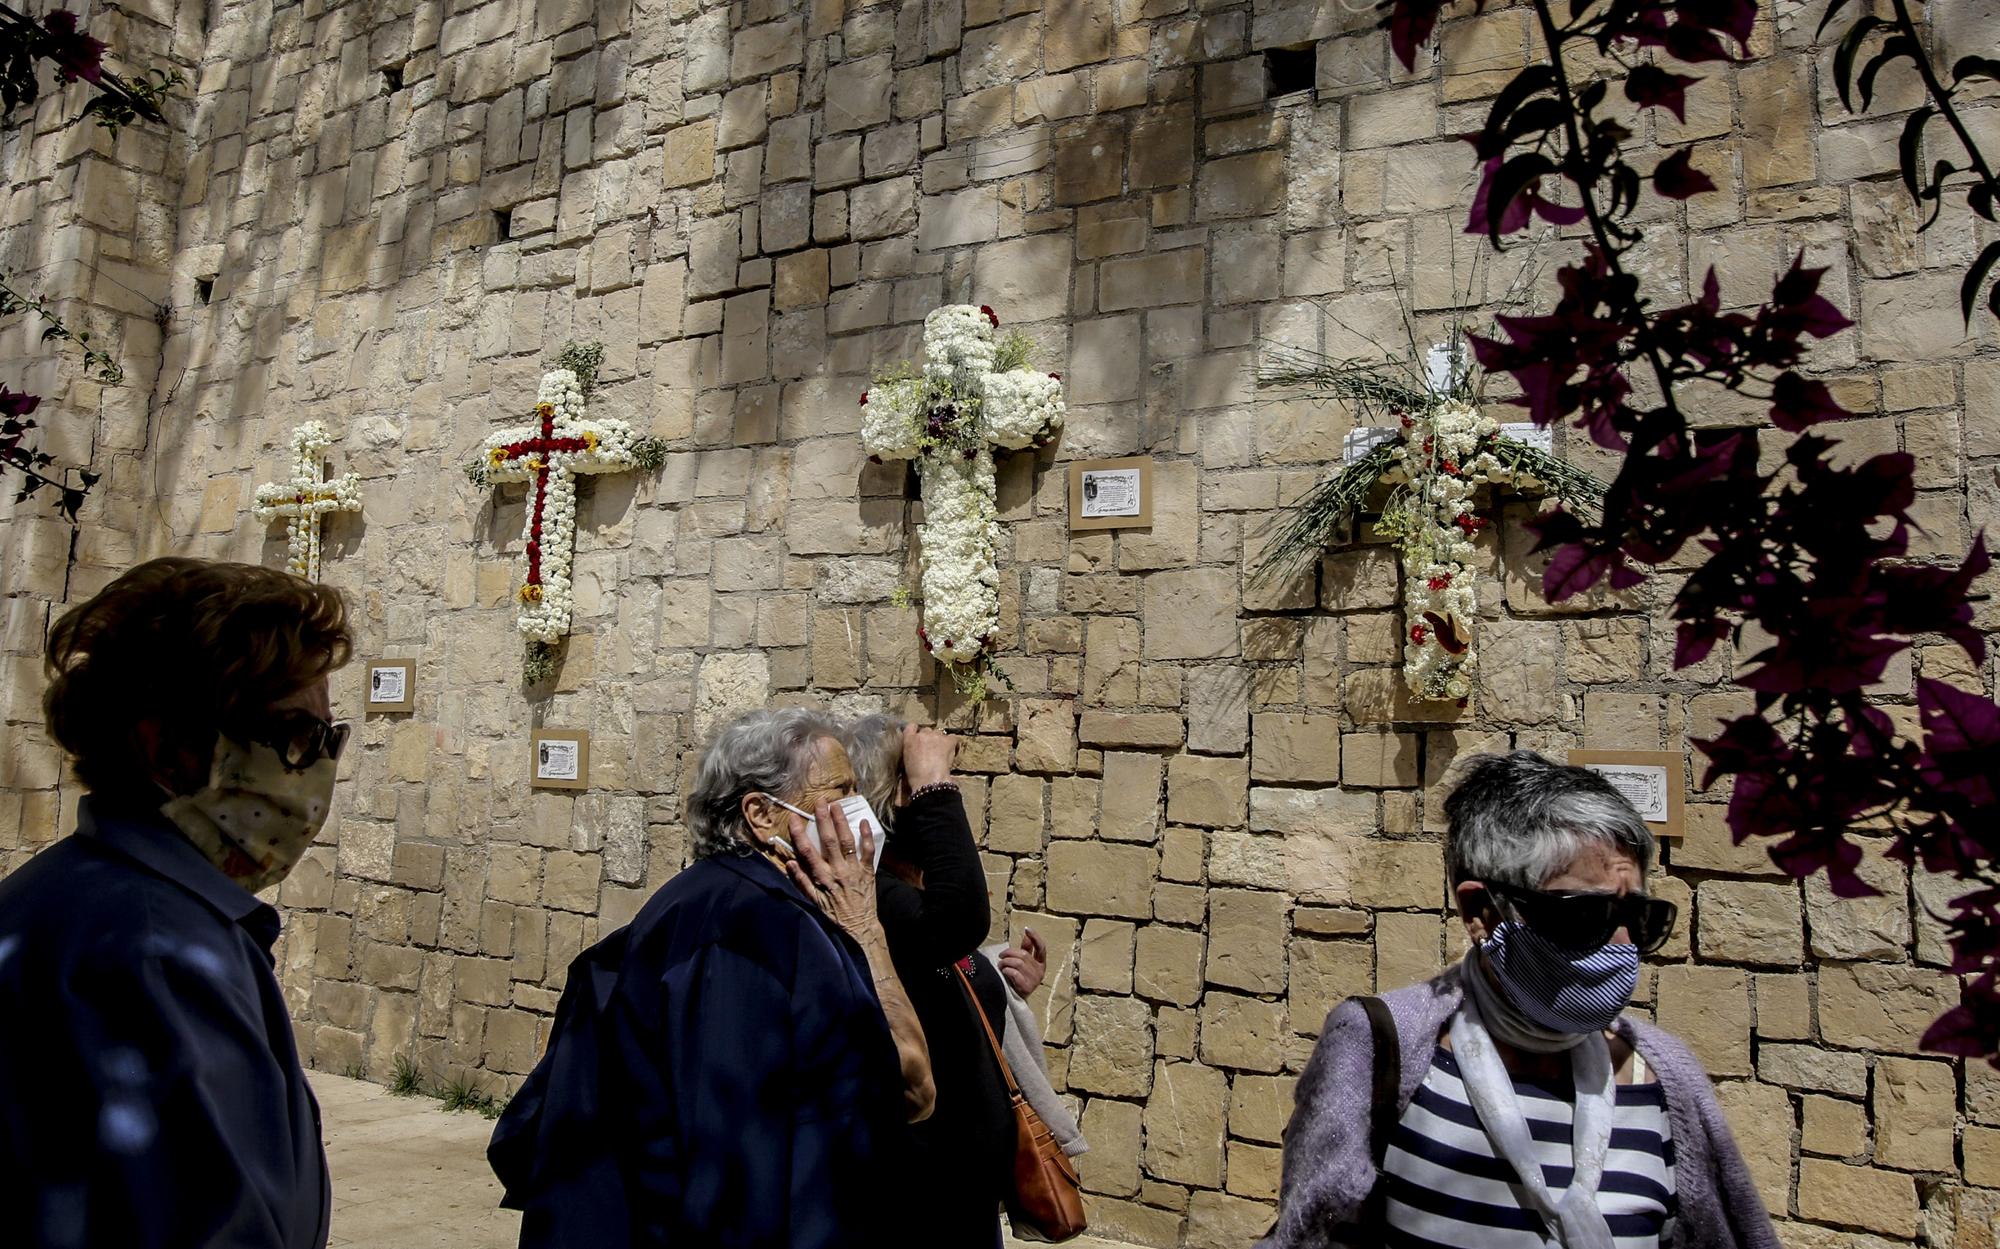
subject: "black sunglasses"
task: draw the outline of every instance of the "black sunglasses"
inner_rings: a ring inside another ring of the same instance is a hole
[[[1666,943],[1679,913],[1676,903],[1636,892],[1621,895],[1604,892],[1563,891],[1549,892],[1488,883],[1484,886],[1492,893],[1504,897],[1528,928],[1559,947],[1572,952],[1594,951],[1606,945],[1619,928],[1623,927],[1642,954],[1653,954]]]
[[[268,746],[277,751],[287,769],[301,772],[323,758],[337,761],[352,731],[348,722],[330,722],[308,711],[294,710],[276,714],[244,730],[242,735],[247,741]]]

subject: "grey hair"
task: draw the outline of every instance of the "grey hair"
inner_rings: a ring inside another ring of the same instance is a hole
[[[1527,749],[1473,757],[1444,806],[1448,821],[1447,864],[1454,885],[1470,880],[1538,890],[1592,844],[1602,844],[1636,858],[1643,879],[1654,859],[1655,837],[1629,801],[1602,776],[1586,768],[1559,764]]]
[[[816,754],[815,744],[822,738],[838,738],[838,726],[826,715],[810,708],[790,707],[749,712],[729,722],[712,736],[699,764],[687,803],[687,816],[693,855],[696,859],[749,850],[748,829],[741,810],[743,798],[753,793],[764,793],[790,801],[805,791]]]
[[[902,733],[906,721],[891,714],[875,713],[841,725],[840,737],[855,775],[857,792],[866,798],[880,820],[884,834],[892,831],[895,817],[895,801],[902,762]]]

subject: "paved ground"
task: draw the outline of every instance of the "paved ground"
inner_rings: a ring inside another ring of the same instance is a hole
[[[375,1084],[314,1072],[310,1078],[320,1100],[334,1191],[331,1244],[334,1249],[517,1249],[518,1215],[498,1209],[499,1186],[486,1164],[484,1151],[492,1124],[476,1113],[447,1113],[430,1097],[395,1097]],[[1109,1242],[1084,1238],[1068,1243],[1074,1249],[1127,1249]],[[1028,1249],[1009,1239],[1010,1249]]]

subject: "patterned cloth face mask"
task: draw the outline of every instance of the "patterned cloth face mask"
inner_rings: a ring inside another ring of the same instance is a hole
[[[1630,943],[1607,944],[1587,952],[1565,950],[1516,920],[1499,922],[1481,948],[1492,973],[1511,1003],[1536,1024],[1560,1033],[1583,1034],[1608,1029],[1627,1005],[1637,987],[1641,951]]]
[[[286,756],[298,754],[259,742],[246,742],[221,734],[215,744],[209,784],[201,790],[169,799],[159,810],[213,863],[241,887],[255,894],[279,882],[291,871],[318,834],[328,815],[336,780],[338,744],[293,767]]]

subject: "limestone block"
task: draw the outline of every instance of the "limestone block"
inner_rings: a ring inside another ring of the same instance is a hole
[[[1724,1081],[1716,1087],[1717,1098],[1767,1208],[1781,1212],[1789,1206],[1794,1119],[1790,1099],[1783,1088],[1748,1081]]]
[[[1259,781],[1336,783],[1340,780],[1340,720],[1338,716],[1272,712],[1253,715],[1251,777]]]
[[[1248,699],[1250,676],[1245,669],[1233,665],[1206,663],[1188,672],[1188,745],[1191,750],[1220,754],[1240,753],[1248,745],[1250,718]]]
[[[998,234],[998,202],[994,187],[979,186],[945,194],[924,196],[919,207],[919,248],[925,252],[991,240]]]
[[[1100,311],[1108,312],[1201,301],[1204,290],[1204,254],[1200,248],[1182,248],[1146,256],[1106,260],[1100,266],[1098,305]]]
[[[960,80],[964,89],[971,91],[1009,84],[1031,75],[1039,58],[1042,25],[1031,15],[1009,21],[966,31],[959,56]]]
[[[1500,620],[1480,623],[1480,659],[1474,699],[1487,719],[1502,724],[1536,724],[1565,718],[1566,701],[1560,679],[1560,626],[1553,621]]]
[[[1862,881],[1879,892],[1873,897],[1837,898],[1821,872],[1806,880],[1806,909],[1812,933],[1812,952],[1820,958],[1847,959],[1901,960],[1911,939],[1910,913],[1907,898],[1907,869],[1883,855],[1888,844],[1884,839],[1855,839],[1864,852],[1857,869]]]
[[[1423,722],[1453,722],[1467,719],[1467,710],[1454,701],[1425,701],[1416,699],[1410,692],[1401,667],[1361,668],[1349,672],[1342,686],[1341,701],[1350,719],[1357,724],[1377,724]],[[1482,649],[1481,668],[1487,665],[1486,651]],[[1516,686],[1510,683],[1508,687],[1512,691]]]
[[[1204,997],[1200,1014],[1200,1054],[1203,1064],[1270,1074],[1280,1069],[1284,1054],[1285,1012],[1283,1004],[1214,990]],[[1204,1128],[1213,1133],[1214,1118]]]
[[[1202,931],[1171,927],[1156,923],[1142,926],[1137,930],[1134,959],[1134,984],[1138,995],[1150,999],[1189,1007],[1199,1001],[1204,981],[1203,961],[1204,937]]]
[[[1693,966],[1673,966],[1660,969],[1656,991],[1658,1023],[1684,1040],[1712,1077],[1750,1075],[1750,1007],[1746,974],[1736,969]]]
[[[1803,1218],[1861,1228],[1895,1237],[1913,1237],[1917,1227],[1917,1200],[1914,1179],[1909,1175],[1808,1157],[1799,1163],[1798,1212]]]
[[[1151,1013],[1146,1004],[1132,998],[1085,995],[1077,997],[1074,1010],[1075,1028],[1069,1047],[1068,1086],[1077,1091],[1117,1097],[1148,1097],[1154,1064]]]
[[[1057,839],[1050,844],[1047,857],[1047,905],[1059,912],[1081,915],[1105,915],[1141,919],[1152,918],[1151,900],[1157,853],[1149,847]]]
[[[1142,371],[1134,366],[1140,358],[1140,318],[1135,315],[1092,318],[1076,322],[1072,328],[1072,349],[1066,378],[1069,401],[1080,405],[1138,399],[1141,393]],[[1155,465],[1156,490],[1159,470],[1169,465]],[[1156,522],[1162,517],[1156,506]],[[1063,287],[1067,291],[1067,271]]]
[[[1036,777],[1008,775],[996,778],[992,784],[985,849],[1015,855],[1040,853],[1043,846],[1043,822],[1045,782]]]
[[[1759,1047],[1758,1072],[1760,1080],[1794,1089],[1819,1091],[1857,1098],[1866,1097],[1868,1076],[1866,1060],[1862,1055],[1802,1045],[1765,1044]]]
[[[1698,944],[1703,959],[1771,966],[1797,966],[1803,957],[1803,936],[1798,891],[1795,885],[1729,881],[1703,881],[1698,887]]]
[[[1056,127],[1053,137],[1054,165],[1053,192],[1055,204],[1066,206],[1083,204],[1117,197],[1123,189],[1126,135],[1123,119],[1113,117],[1070,123]]]
[[[1015,757],[1016,766],[1024,772],[1058,773],[1074,767],[1077,745],[1077,731],[1074,704],[1067,700],[1023,699],[1019,707],[1020,722]]]
[[[1289,1012],[1293,1030],[1304,1035],[1318,1036],[1329,1013],[1347,998],[1375,991],[1373,946],[1367,941],[1295,940],[1291,948]]]
[[[1441,938],[1443,927],[1436,914],[1393,912],[1378,915],[1376,921],[1376,983],[1381,988],[1387,990],[1425,982],[1442,971]],[[1462,929],[1452,920],[1454,933],[1462,936]]]
[[[1801,1131],[1801,1148],[1806,1152],[1846,1159],[1858,1158],[1866,1151],[1868,1138],[1868,1118],[1864,1107],[1855,1103],[1818,1095],[1808,1095],[1802,1098]]]
[[[1052,72],[1103,61],[1111,54],[1114,31],[1113,10],[1091,0],[1051,0],[1044,12],[1043,67]]]
[[[715,174],[717,123],[716,118],[708,118],[670,130],[666,137],[663,167],[666,187],[670,188],[695,185],[709,181]]]
[[[1766,59],[1736,75],[1742,103],[1738,126],[1744,140],[1742,147],[1745,186],[1755,189],[1804,181],[1812,177],[1816,167],[1811,125],[1813,114],[1809,83],[1810,63],[1806,57],[1793,55]]]
[[[1341,781],[1348,787],[1414,788],[1419,782],[1419,738],[1417,734],[1386,732],[1344,733],[1341,738]]]
[[[992,243],[978,249],[973,260],[973,298],[992,307],[1002,317],[1003,329],[1012,324],[1037,322],[1065,315],[1069,309],[1073,261],[1071,240],[1061,231]],[[1081,362],[1066,366],[1054,358],[1044,361],[1039,355],[1036,363],[1069,377],[1072,370],[1082,371]],[[1130,371],[1133,358],[1128,357],[1121,367]],[[1081,377],[1070,380],[1072,388],[1082,383]],[[1073,396],[1072,402],[1084,403],[1093,401]]]
[[[1223,1178],[1224,1127],[1229,1090],[1227,1077],[1221,1071],[1196,1063],[1158,1062],[1153,1076],[1153,1090],[1144,1115],[1145,1137],[1144,1163],[1147,1174],[1169,1181],[1207,1187],[1220,1186]]]
[[[702,660],[696,692],[695,723],[697,735],[704,739],[718,726],[739,714],[762,706],[769,696],[771,675],[769,660],[761,652],[711,654]]]
[[[1957,1080],[1949,1063],[1884,1056],[1876,1063],[1874,1097],[1876,1132],[1875,1161],[1880,1165],[1908,1170],[1951,1172],[1955,1164]]]
[[[1682,840],[1674,845],[1673,862],[1680,867],[1769,876],[1785,875],[1769,858],[1770,841],[1754,838],[1741,844],[1734,842],[1726,822],[1726,806],[1710,803],[1688,803],[1683,807],[1684,833]]]
[[[1188,1210],[1188,1243],[1203,1245],[1238,1245],[1254,1243],[1272,1224],[1276,1215],[1275,1203],[1207,1190],[1199,1190],[1190,1195]],[[1236,1150],[1231,1149],[1231,1187],[1236,1188],[1234,1167]]]
[[[1142,635],[1139,622],[1128,618],[1095,616],[1085,622],[1084,657],[1081,694],[1085,702],[1092,705],[1128,705],[1136,702],[1139,665],[1142,653]]]
[[[1964,1135],[1964,1176],[1968,1183],[1988,1187],[2000,1187],[2000,1131],[1992,1128],[1973,1126],[1966,1129]]]
[[[1300,901],[1379,907],[1438,907],[1444,893],[1441,846],[1432,842],[1392,840],[1360,834],[1329,820],[1324,829],[1295,832],[1284,838],[1282,857],[1292,891]],[[1257,791],[1253,790],[1252,828],[1257,826]]]
[[[1083,745],[1111,748],[1126,747],[1153,749],[1178,747],[1183,741],[1182,721],[1178,713],[1120,713],[1085,711],[1081,717],[1078,733],[1079,740]]]
[[[1132,1103],[1091,1097],[1084,1105],[1080,1125],[1091,1149],[1078,1160],[1081,1183],[1086,1192],[1120,1196],[1136,1195],[1140,1189],[1141,1107]]]
[[[1908,1054],[1918,1053],[1920,1039],[1932,1020],[1958,1003],[1951,979],[1941,973],[1905,966],[1857,964],[1822,967],[1819,982],[1819,1021],[1821,1037],[1827,1044]]]
[[[1259,993],[1283,993],[1286,981],[1287,899],[1279,893],[1231,889],[1211,890],[1208,930],[1208,956],[1206,968],[1207,982]]]
[[[1203,162],[1197,172],[1196,202],[1199,219],[1206,221],[1227,218],[1264,215],[1276,211],[1283,203],[1284,161],[1282,151],[1274,149]]]
[[[1110,993],[1129,994],[1133,991],[1135,926],[1131,923],[1117,920],[1093,919],[1085,921],[1078,956],[1078,982],[1081,989]]]
[[[829,67],[826,72],[826,124],[828,134],[867,129],[889,122],[891,114],[891,95],[894,79],[891,54],[886,52]]]
[[[1238,828],[1244,825],[1248,812],[1248,765],[1241,758],[1216,758],[1182,755],[1173,758],[1168,765],[1168,818],[1175,822],[1214,828]]]
[[[1103,759],[1103,792],[1105,799],[1098,830],[1100,836],[1109,840],[1151,842],[1157,840],[1159,825],[1159,799],[1163,770],[1162,762],[1158,755],[1110,752]]]
[[[737,81],[769,77],[781,70],[799,65],[803,58],[803,33],[801,24],[795,17],[739,29],[730,42],[730,76]]]
[[[849,194],[849,231],[855,239],[865,240],[903,236],[915,223],[917,218],[915,180],[905,176],[857,186]]]
[[[1805,1040],[1810,1038],[1812,1022],[1807,978],[1801,975],[1760,974],[1755,977],[1756,1026],[1759,1037],[1768,1040]]]

